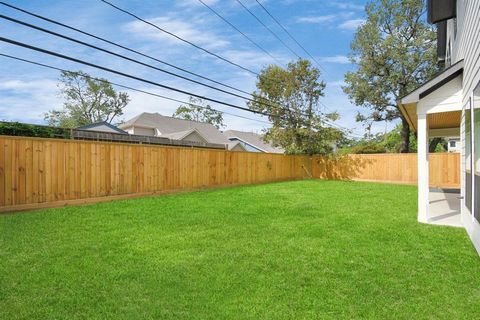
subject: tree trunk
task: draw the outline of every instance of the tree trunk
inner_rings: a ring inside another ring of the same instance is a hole
[[[442,138],[440,138],[436,137],[438,138],[433,138],[430,143],[429,146],[429,152],[431,153],[435,152],[437,146],[442,140]]]
[[[408,123],[405,118],[402,117],[402,123],[401,138],[400,153],[407,153],[409,152],[410,136],[410,128]]]

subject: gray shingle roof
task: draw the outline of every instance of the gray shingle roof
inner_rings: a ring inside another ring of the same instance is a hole
[[[237,139],[249,144],[265,152],[272,153],[284,153],[284,149],[279,147],[275,147],[270,144],[263,141],[262,136],[258,134],[250,132],[239,131],[233,130],[228,130],[224,132],[225,137],[232,141],[233,140]]]
[[[78,127],[75,129],[83,130],[100,131],[109,132],[113,132],[121,134],[128,134],[128,133],[121,129],[105,121],[100,121],[102,122],[98,122]]]
[[[161,136],[171,136],[180,132],[184,132],[195,129],[210,143],[226,144],[230,142],[219,130],[212,125],[208,123],[186,120],[161,115],[158,113],[148,113],[144,112],[120,125],[118,126],[122,129],[126,129],[133,126],[156,129],[161,132]]]

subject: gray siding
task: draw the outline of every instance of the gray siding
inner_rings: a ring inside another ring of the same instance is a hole
[[[463,88],[463,105],[467,102],[471,95],[475,87],[480,80],[480,1],[476,0],[457,0],[457,33],[456,38],[454,32],[454,20],[448,21],[448,28],[447,45],[449,40],[452,47],[452,64],[463,59],[464,61]]]

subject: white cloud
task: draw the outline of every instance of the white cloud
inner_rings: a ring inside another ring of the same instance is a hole
[[[354,4],[349,2],[343,2],[334,1],[330,2],[330,5],[336,7],[340,9],[353,10],[363,10],[365,9],[363,5]]]
[[[350,61],[348,57],[343,55],[337,55],[333,56],[321,57],[318,59],[322,62],[329,63],[348,64],[350,63]]]
[[[257,71],[264,66],[269,64],[276,63],[272,58],[260,51],[246,50],[227,50],[221,53],[224,57],[234,62],[246,67],[253,68],[257,69]],[[274,52],[272,54],[281,64],[285,64],[289,61],[288,57],[282,55]]]
[[[20,120],[24,122],[41,122],[44,113],[52,109],[57,109],[61,108],[61,100],[58,94],[57,82],[52,80],[33,80],[27,81],[14,79],[0,82],[0,110],[1,120]]]
[[[320,24],[330,22],[336,19],[336,15],[325,15],[321,16],[309,16],[299,17],[295,20],[300,23]]]
[[[338,27],[343,30],[354,31],[361,25],[366,21],[363,19],[350,19],[340,24]]]
[[[229,44],[229,41],[214,33],[208,30],[202,30],[199,26],[205,25],[204,20],[202,19],[194,19],[189,22],[171,17],[163,16],[149,19],[150,22],[168,31],[173,32],[180,37],[191,42],[209,49],[225,47]],[[126,24],[124,27],[127,31],[138,37],[142,37],[152,40],[161,40],[163,43],[168,42],[171,44],[181,44],[180,40],[140,21],[134,21]]]

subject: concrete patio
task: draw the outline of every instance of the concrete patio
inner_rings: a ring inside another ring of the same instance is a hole
[[[462,227],[460,205],[460,191],[453,189],[430,189],[429,196],[428,214],[427,215],[429,224],[441,225],[457,227]]]

